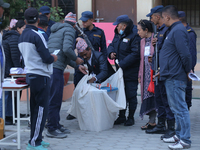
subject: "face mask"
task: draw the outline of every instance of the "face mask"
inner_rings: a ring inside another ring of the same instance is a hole
[[[123,30],[120,30],[119,34],[121,35],[125,32]]]

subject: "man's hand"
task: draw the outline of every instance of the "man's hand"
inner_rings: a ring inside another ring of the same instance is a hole
[[[87,71],[88,73],[88,69],[85,67],[81,65],[79,65],[79,69],[82,73],[86,75],[87,73],[88,75]]]
[[[54,62],[58,61],[57,60],[57,55],[51,54],[54,58]]]
[[[116,53],[111,53],[110,56],[111,60],[115,59],[116,57]]]
[[[148,62],[151,63],[152,63],[152,56],[150,56],[152,55],[148,56]]]
[[[153,38],[152,43],[153,47],[156,43],[157,41],[157,38]]]
[[[92,77],[89,81],[88,79],[88,83],[94,83],[95,80],[96,82],[96,78],[94,77]]]
[[[160,76],[160,72],[156,73],[158,74],[153,75],[153,79],[155,82],[155,78],[158,77],[159,80]]]
[[[76,62],[77,65],[80,65],[84,62],[81,58],[77,57]]]
[[[192,70],[191,71],[187,73],[188,81],[192,81],[191,80],[189,77],[189,73],[194,73]]]

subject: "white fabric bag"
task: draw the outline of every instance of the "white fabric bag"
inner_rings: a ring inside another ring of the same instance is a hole
[[[126,100],[124,88],[123,73],[121,67],[118,71],[101,84],[101,86],[106,86],[108,82],[113,87],[117,87],[118,89],[116,96],[116,100],[115,101],[111,98],[108,95],[106,90],[101,90],[89,84],[87,84],[87,82],[91,77],[92,76],[85,75],[79,82],[77,86],[74,91],[72,98],[72,104],[69,110],[68,109],[68,113],[74,116],[78,119],[80,129],[82,130],[97,131],[97,132],[108,129],[112,128],[115,120],[117,116],[119,110],[124,109],[125,109],[126,105]]]

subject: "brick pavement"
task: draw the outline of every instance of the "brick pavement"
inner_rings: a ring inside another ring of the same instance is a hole
[[[50,143],[48,150],[168,150],[168,144],[160,140],[160,135],[153,135],[145,134],[145,132],[140,129],[140,126],[144,125],[148,119],[146,115],[144,119],[145,120],[141,120],[139,116],[140,104],[140,97],[138,97],[138,107],[135,116],[135,125],[128,127],[121,125],[116,125],[111,129],[104,131],[100,132],[80,131],[77,120],[66,120],[67,113],[66,113],[68,109],[70,104],[69,100],[63,103],[61,111],[61,124],[70,129],[72,132],[68,137],[64,139],[60,139],[48,138],[44,135],[44,140]],[[191,120],[191,135],[192,145],[191,150],[200,150],[200,140],[199,142],[200,136],[200,100],[193,100],[193,105],[190,112]],[[22,124],[21,140],[22,144],[22,150],[26,150],[25,149],[27,145],[27,141],[29,138],[29,132],[27,129],[27,122],[24,121]],[[12,146],[1,146],[1,150],[16,150],[16,147]],[[25,107],[26,109],[26,102],[22,101],[21,104],[21,108],[22,112],[26,112]],[[6,126],[7,131],[8,130],[14,127],[12,126]],[[12,132],[6,132],[7,135]]]

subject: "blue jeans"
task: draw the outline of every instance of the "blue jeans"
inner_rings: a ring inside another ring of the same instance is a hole
[[[5,116],[13,116],[12,109],[12,92],[10,91],[5,91]],[[3,114],[2,113],[2,97],[0,100],[0,115],[1,119]]]
[[[176,123],[176,134],[178,137],[180,139],[186,143],[189,144],[191,144],[191,140],[189,140],[191,135],[190,134],[190,117],[186,101],[185,100],[185,91],[187,83],[186,82],[172,79],[167,79],[165,82],[165,84],[167,95],[169,105],[171,109],[174,114],[175,119]]]

